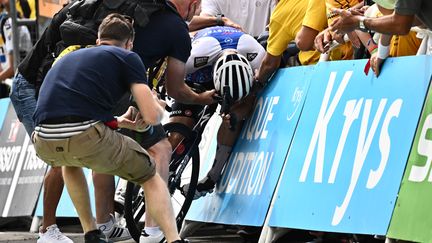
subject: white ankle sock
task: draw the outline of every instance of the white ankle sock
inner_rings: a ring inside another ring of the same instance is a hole
[[[97,224],[97,228],[101,230],[102,231],[107,231],[111,230],[114,224],[114,220],[111,214],[110,216],[110,220],[107,222],[101,224]]]
[[[149,235],[151,236],[160,234],[161,231],[159,227],[144,227],[144,231]]]

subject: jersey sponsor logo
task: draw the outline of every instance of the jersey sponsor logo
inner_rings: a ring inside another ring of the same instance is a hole
[[[246,56],[247,60],[250,62],[254,60],[258,55],[258,53],[247,53]]]
[[[194,60],[194,67],[197,68],[204,66],[207,64],[208,64],[209,56],[205,56],[203,57],[195,57]]]

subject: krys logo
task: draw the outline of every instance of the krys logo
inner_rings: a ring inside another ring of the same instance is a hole
[[[347,100],[343,114],[345,118],[327,183],[334,184],[345,144],[352,125],[356,120],[360,119],[360,128],[356,151],[355,152],[354,163],[348,189],[342,202],[336,206],[333,216],[332,225],[338,225],[344,216],[351,199],[370,148],[375,135],[379,136],[379,148],[381,155],[380,165],[374,170],[370,170],[366,185],[366,189],[373,189],[379,182],[383,174],[387,164],[389,156],[391,143],[388,130],[392,119],[399,116],[403,101],[401,99],[397,99],[390,104],[387,99],[383,98],[379,101],[378,108],[375,114],[371,114],[373,100],[361,98],[359,99]],[[327,128],[330,121],[352,76],[353,71],[348,71],[344,75],[340,84],[332,100],[330,98],[337,75],[336,71],[331,73],[311,139],[299,179],[300,182],[305,182],[307,178],[311,163],[312,157],[317,149],[314,179],[314,183],[322,183],[323,178],[324,155],[326,150]],[[378,125],[382,123],[381,131],[377,131]],[[369,128],[367,124],[371,124]]]
[[[288,122],[292,120],[299,109],[301,104],[302,99],[303,99],[305,87],[296,87],[290,101],[292,103],[292,107],[294,107],[294,109],[292,112],[288,112],[287,118]]]
[[[408,180],[414,182],[421,182],[425,181],[429,173],[428,182],[432,182],[432,173],[430,173],[431,169],[432,159],[432,140],[430,136],[428,137],[428,131],[431,132],[432,130],[432,114],[429,114],[426,118],[424,124],[422,128],[420,137],[418,143],[417,152],[421,155],[426,157],[426,164],[423,166],[413,165],[410,172]]]

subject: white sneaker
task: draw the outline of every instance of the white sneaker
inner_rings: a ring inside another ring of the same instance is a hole
[[[165,239],[164,236],[163,232],[158,233],[160,234],[150,236],[143,230],[140,237],[139,243],[156,243],[165,242],[164,239]]]
[[[98,226],[99,230],[101,230],[106,236],[109,240],[114,242],[127,240],[132,238],[130,234],[128,229],[124,226],[123,225],[119,225],[119,222],[115,222],[114,216],[112,214],[110,219],[112,223],[110,227],[104,224]]]
[[[62,233],[59,229],[56,224],[54,224],[52,225],[47,227],[45,233],[39,232],[39,237],[37,241],[37,243],[73,243],[73,241]]]

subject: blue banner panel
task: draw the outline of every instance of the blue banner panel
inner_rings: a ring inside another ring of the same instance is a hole
[[[220,182],[217,186],[216,192],[194,202],[188,214],[187,219],[191,220],[230,224],[252,225],[259,226],[263,224],[277,182],[295,129],[303,106],[305,95],[309,86],[310,75],[314,67],[299,67],[280,70],[263,93],[257,98],[257,104],[251,117],[244,126],[231,155],[229,162]],[[212,160],[205,162],[211,164]]]
[[[66,186],[64,186],[64,189],[60,199],[60,201],[57,208],[56,215],[58,217],[78,217],[78,214],[68,193],[67,190]],[[86,178],[89,190],[90,202],[90,204],[92,208],[93,215],[95,215],[95,205],[94,192],[94,188],[92,180],[92,173],[91,169],[83,168],[84,174]],[[39,216],[43,216],[43,197],[40,197],[40,199],[37,205],[35,215]],[[42,189],[41,195],[43,195],[43,191]]]
[[[269,224],[275,226],[323,231],[374,234],[385,235],[388,227],[414,135],[429,84],[432,69],[431,57],[421,56],[386,60],[382,74],[377,79],[371,71],[367,77],[363,71],[367,60],[322,63],[318,65],[312,78],[302,114],[288,156],[274,208]]]
[[[7,112],[9,103],[10,103],[10,99],[8,98],[2,98],[4,99],[0,99],[0,127],[2,127],[4,120],[5,117]]]

